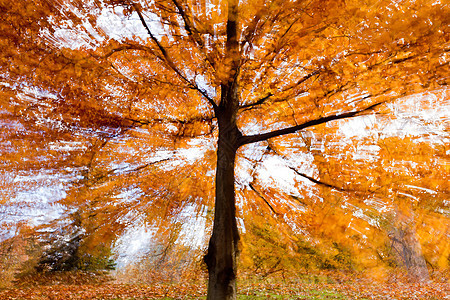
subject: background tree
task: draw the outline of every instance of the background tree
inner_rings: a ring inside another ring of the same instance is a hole
[[[25,1],[20,5],[1,2],[1,43],[2,118],[10,130],[5,134],[7,175],[47,171],[71,178],[58,205],[80,209],[91,233],[105,241],[113,241],[121,231],[145,214],[145,221],[163,231],[186,213],[209,218],[212,212],[208,208],[214,206],[214,224],[205,261],[209,272],[208,299],[235,299],[236,262],[239,240],[237,213],[243,215],[250,202],[260,203],[289,224],[299,226],[309,221],[295,216],[306,200],[292,192],[278,191],[267,187],[263,194],[256,184],[261,173],[252,172],[259,161],[272,157],[305,158],[311,152],[314,162],[297,159],[290,167],[293,172],[317,185],[311,193],[322,187],[346,193],[357,179],[345,171],[345,159],[331,166],[334,170],[320,167],[327,161],[308,140],[308,133],[337,120],[352,118],[377,111],[385,104],[407,95],[427,90],[445,89],[448,81],[448,6],[432,1],[320,1],[131,1],[127,0],[73,1],[44,1]],[[332,195],[337,191],[329,191],[323,203],[336,200],[322,219],[336,214],[341,199],[348,199],[353,192],[344,197]],[[357,193],[372,192],[379,184],[371,182],[358,182]],[[300,169],[309,162],[318,165],[318,169]],[[320,204],[310,195],[309,201],[320,210]]]

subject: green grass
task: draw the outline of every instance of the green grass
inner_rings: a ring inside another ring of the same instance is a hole
[[[349,299],[344,295],[340,293],[334,291],[324,290],[305,290],[307,291],[302,291],[295,295],[282,295],[268,291],[254,292],[248,294],[244,294],[238,293],[237,300],[259,300],[268,299],[297,300],[306,299],[311,300],[334,299]],[[192,297],[176,298],[164,297],[159,300],[172,300],[187,299],[191,300],[196,299],[206,299],[206,297]],[[132,298],[126,299],[112,299],[115,300],[136,300]]]

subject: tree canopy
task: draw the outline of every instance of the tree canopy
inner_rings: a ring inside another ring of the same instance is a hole
[[[337,265],[344,252],[358,253],[359,264],[369,266],[389,259],[388,243],[394,251],[406,246],[411,255],[399,257],[407,267],[422,249],[429,264],[437,268],[448,268],[449,180],[449,12],[448,4],[429,0],[379,1],[190,0],[152,1],[139,0],[43,1],[0,1],[0,131],[2,214],[12,216],[2,223],[4,236],[12,224],[27,220],[16,215],[19,207],[30,207],[30,213],[40,217],[33,225],[66,226],[61,220],[81,220],[86,251],[94,251],[99,240],[108,245],[136,226],[155,228],[154,238],[167,243],[184,243],[193,247],[204,247],[213,229],[206,259],[211,281],[223,291],[209,290],[210,299],[232,299],[239,243],[246,264],[258,264],[250,255],[257,245],[252,237],[265,239],[264,245],[292,253],[314,246],[322,249],[327,257],[339,257],[333,262],[322,259],[319,264]],[[234,249],[220,258],[220,249]],[[264,260],[270,270],[270,259]]]

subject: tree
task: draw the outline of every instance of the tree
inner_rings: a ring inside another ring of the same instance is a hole
[[[413,93],[447,87],[448,77],[448,6],[434,1],[346,1],[338,0],[316,1],[194,1],[140,1],[124,0],[66,1],[23,1],[20,5],[1,2],[1,42],[2,118],[22,129],[8,137],[12,148],[20,148],[21,142],[32,159],[20,158],[20,153],[9,152],[6,166],[15,172],[21,168],[38,170],[44,166],[52,170],[65,170],[77,178],[82,188],[72,188],[61,203],[78,207],[93,230],[106,240],[113,240],[115,235],[102,223],[100,214],[107,214],[116,232],[123,229],[133,216],[124,219],[125,212],[148,209],[153,220],[161,225],[176,221],[175,216],[195,202],[208,206],[214,197],[214,223],[205,260],[209,271],[208,299],[234,299],[236,294],[236,267],[239,239],[236,211],[235,167],[254,143],[276,153],[275,144],[281,144],[286,136],[338,120],[347,119],[379,111],[384,104]],[[189,157],[179,149],[199,149],[197,140],[207,144],[204,162],[189,163]],[[134,190],[138,194],[133,200],[145,197],[148,201],[122,201],[121,192]],[[303,176],[314,183],[331,186],[320,176]],[[256,199],[258,192],[248,181],[243,183]],[[184,160],[184,166],[173,166],[173,159]],[[208,171],[215,167],[214,184]],[[102,207],[103,212],[93,212],[92,206]],[[262,201],[275,212],[268,201]],[[203,180],[194,181],[192,174]],[[144,174],[147,182],[139,182]],[[139,157],[131,153],[139,150]]]

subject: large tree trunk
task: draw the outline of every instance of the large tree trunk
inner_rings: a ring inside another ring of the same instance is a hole
[[[215,191],[215,209],[213,231],[205,261],[207,265],[209,274],[208,291],[207,300],[236,300],[236,285],[238,246],[239,236],[236,219],[235,196],[235,181],[234,170],[236,155],[242,135],[236,124],[236,119],[239,103],[239,95],[238,80],[240,60],[239,45],[237,32],[238,10],[238,0],[228,0],[227,36],[224,66],[228,71],[228,78],[223,80],[221,86],[221,97],[219,105],[215,109],[215,115],[218,121],[219,131]]]
[[[235,82],[222,85],[222,100],[216,112],[219,126],[219,134],[217,156],[217,163],[215,189],[215,209],[213,230],[209,245],[208,252],[205,258],[209,273],[208,292],[207,299],[213,300],[232,299],[236,299],[236,285],[238,246],[239,236],[236,219],[235,196],[235,191],[234,186],[235,180],[234,169],[236,153],[241,134],[236,125],[237,97],[237,89]]]

